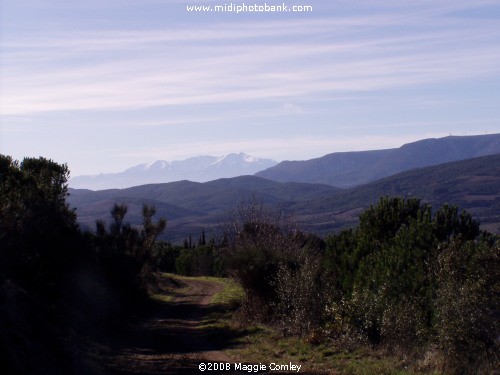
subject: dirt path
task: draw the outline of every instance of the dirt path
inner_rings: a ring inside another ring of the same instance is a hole
[[[158,302],[153,310],[144,317],[137,318],[125,329],[121,332],[113,344],[105,360],[106,373],[115,374],[169,374],[200,373],[198,367],[201,362],[228,362],[232,360],[221,351],[232,346],[238,333],[216,325],[216,320],[211,318],[218,307],[210,304],[211,298],[225,286],[219,282],[190,279],[170,279],[164,278],[161,294],[172,299],[167,302]]]

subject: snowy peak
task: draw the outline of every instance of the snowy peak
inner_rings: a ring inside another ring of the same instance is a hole
[[[259,162],[261,159],[256,158],[252,156],[245,154],[243,154],[244,158],[243,157],[244,162],[249,163]]]
[[[151,169],[160,170],[168,168],[170,165],[170,163],[166,161],[160,160],[147,164],[144,165],[144,169],[148,170]]]
[[[220,157],[211,164],[214,165],[237,165],[254,164],[254,165],[261,164],[265,164],[269,162],[269,159],[259,159],[244,153],[240,153],[236,154],[232,152],[231,154],[227,154]]]
[[[78,176],[70,179],[69,184],[71,188],[83,188],[97,190],[116,188],[123,188],[153,183],[163,183],[184,180],[188,180],[196,182],[204,182],[222,178],[229,178],[244,175],[252,175],[277,164],[275,160],[257,158],[244,153],[232,153],[221,156],[197,156],[183,160],[170,162],[162,160],[158,160],[150,163],[137,165],[119,173],[102,174],[94,176]]]

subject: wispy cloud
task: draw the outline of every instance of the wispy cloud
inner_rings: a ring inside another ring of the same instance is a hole
[[[43,111],[94,109],[117,109],[207,103],[215,103],[313,96],[328,92],[359,92],[417,86],[484,76],[500,73],[500,51],[492,44],[484,43],[485,38],[492,40],[500,36],[487,29],[473,34],[463,30],[438,32],[431,34],[414,34],[398,37],[381,36],[375,37],[364,36],[351,40],[308,42],[291,40],[278,45],[269,41],[254,40],[239,46],[228,44],[205,46],[196,34],[207,36],[212,31],[182,34],[192,41],[193,45],[164,45],[160,36],[169,32],[155,32],[156,37],[133,33],[117,41],[116,36],[101,38],[101,45],[112,44],[122,52],[109,51],[92,59],[86,52],[75,48],[79,43],[94,48],[99,44],[83,36],[72,41],[52,41],[57,51],[49,53],[53,60],[43,58],[48,51],[38,49],[39,55],[28,47],[28,60],[21,51],[10,54],[7,48],[5,59],[2,109],[4,114],[19,114]],[[214,34],[238,35],[242,33],[236,25],[224,29]],[[143,49],[142,57],[130,55],[127,45],[134,49]],[[298,30],[312,32],[307,21]],[[261,34],[257,26],[253,36]],[[272,31],[283,31],[272,26]],[[317,29],[318,36],[325,35]]]

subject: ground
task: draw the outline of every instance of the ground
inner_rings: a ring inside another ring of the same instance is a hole
[[[224,284],[216,281],[185,278],[173,278],[162,276],[158,293],[154,297],[155,302],[153,308],[146,313],[131,319],[124,329],[106,344],[107,349],[101,355],[104,373],[119,374],[183,374],[200,373],[198,367],[201,362],[232,362],[234,361],[221,350],[232,345],[231,331],[217,332],[217,328],[210,328],[210,318],[218,307],[210,303],[213,297],[224,288]],[[226,336],[229,340],[220,340]]]

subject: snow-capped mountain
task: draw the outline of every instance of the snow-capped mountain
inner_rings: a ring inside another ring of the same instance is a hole
[[[163,183],[184,180],[188,180],[196,182],[205,182],[221,178],[229,178],[244,175],[252,175],[277,164],[275,160],[258,158],[242,153],[233,153],[221,156],[198,156],[179,161],[166,161],[160,160],[147,164],[141,164],[130,168],[120,173],[110,173],[91,176],[77,176],[70,179],[68,184],[73,188],[82,188],[94,190],[99,190],[115,188],[122,188],[153,183]]]

